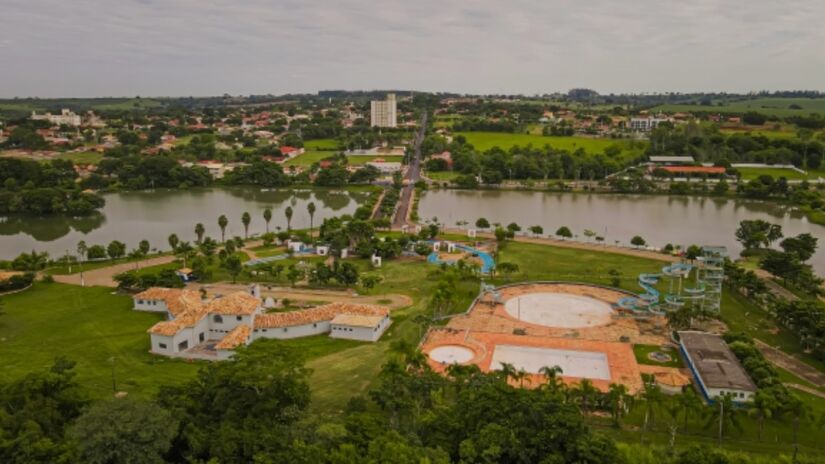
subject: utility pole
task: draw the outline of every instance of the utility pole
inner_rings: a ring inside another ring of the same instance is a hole
[[[112,375],[112,383],[113,393],[117,393],[116,373],[115,368],[116,357],[111,357],[110,360],[112,364],[111,377]]]

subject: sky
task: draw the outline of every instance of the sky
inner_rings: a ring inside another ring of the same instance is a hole
[[[736,92],[795,89],[825,90],[825,0],[690,0],[401,0],[0,0],[0,97],[189,96],[302,93],[328,89],[366,90],[397,89],[467,93],[537,94],[586,87],[605,93],[720,91]]]

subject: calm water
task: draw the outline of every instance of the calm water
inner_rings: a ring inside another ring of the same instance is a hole
[[[782,226],[785,237],[805,232],[819,238],[820,248],[811,261],[818,274],[825,275],[825,227],[807,222],[805,215],[784,206],[766,202],[698,197],[527,192],[521,191],[485,191],[433,190],[425,193],[419,203],[419,214],[422,219],[437,217],[439,221],[453,227],[457,221],[467,221],[472,224],[480,217],[506,225],[513,221],[525,228],[534,225],[542,225],[545,234],[553,233],[561,226],[567,226],[584,241],[583,230],[589,229],[605,237],[605,242],[628,244],[633,235],[641,235],[652,246],[702,244],[727,246],[730,252],[737,255],[742,248],[733,235],[740,221],[747,219],[762,219]]]
[[[316,204],[314,226],[320,225],[324,218],[353,213],[357,207],[367,199],[369,193],[322,190],[280,190],[262,191],[257,188],[234,188],[229,189],[201,189],[182,191],[162,191],[115,193],[105,195],[106,205],[99,214],[79,218],[59,217],[0,217],[0,259],[8,259],[30,250],[48,251],[53,257],[64,254],[68,250],[73,253],[80,239],[89,244],[107,244],[116,238],[134,249],[142,238],[149,240],[153,248],[168,249],[167,237],[174,232],[184,241],[195,241],[194,225],[203,222],[207,235],[220,240],[220,230],[216,220],[222,213],[229,219],[225,237],[244,236],[241,216],[246,210],[252,217],[249,234],[265,232],[265,224],[262,214],[266,206],[274,210],[269,230],[274,231],[277,227],[286,228],[285,208],[291,206],[294,212],[291,224],[293,228],[310,227],[310,217],[306,207],[310,201]]]

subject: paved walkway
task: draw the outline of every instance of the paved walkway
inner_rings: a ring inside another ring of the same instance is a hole
[[[118,274],[140,268],[165,264],[172,262],[176,259],[175,256],[168,255],[138,261],[119,264],[87,271],[83,272],[83,280],[86,286],[96,286],[117,287],[117,282],[112,278]],[[81,285],[81,273],[61,275],[53,275],[54,280],[58,282],[76,285]]]
[[[801,361],[793,356],[783,352],[755,338],[756,345],[767,359],[779,367],[788,371],[818,387],[825,387],[825,374],[817,369]]]

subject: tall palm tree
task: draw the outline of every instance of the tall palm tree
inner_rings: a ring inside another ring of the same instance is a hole
[[[310,236],[312,236],[313,224],[314,219],[314,215],[316,211],[316,206],[313,202],[309,202],[307,206],[307,210],[310,216]]]
[[[598,392],[589,379],[583,378],[579,383],[576,389],[577,396],[581,399],[581,409],[586,418],[593,399]]]
[[[194,231],[197,237],[197,242],[199,245],[202,241],[205,233],[205,228],[202,223],[197,223],[195,227]]]
[[[287,221],[287,232],[291,232],[291,220],[293,216],[293,210],[291,206],[287,206],[285,210],[285,214]]]
[[[268,207],[263,211],[263,217],[265,221],[266,232],[268,235],[269,231],[269,224],[272,218],[272,209]]]
[[[711,427],[714,423],[718,423],[718,442],[721,447],[725,428],[732,426],[738,429],[740,426],[738,419],[739,411],[734,407],[733,398],[731,394],[725,394],[714,398],[714,406],[707,425]]]
[[[251,222],[251,216],[249,212],[244,212],[241,219],[244,227],[245,234],[245,238],[248,238],[248,229]]]
[[[689,417],[695,412],[700,400],[692,385],[688,385],[676,399],[682,409],[684,423],[683,424],[683,431],[687,433],[688,427]]]
[[[225,230],[228,224],[228,220],[226,216],[224,215],[220,215],[218,219],[218,224],[221,230],[221,242],[225,242]]]
[[[183,267],[187,267],[187,260],[191,258],[195,252],[195,250],[189,242],[185,241],[178,244],[176,248],[176,254],[182,257],[183,263]]]
[[[561,367],[557,366],[547,367],[549,366],[543,366],[538,372],[546,378],[546,383],[542,387],[540,387],[552,392],[559,392],[564,386],[564,384],[560,377],[563,372]]]
[[[607,397],[611,407],[611,414],[615,427],[620,428],[621,426],[621,418],[626,414],[628,403],[630,397],[626,385],[612,383],[609,385],[609,389]]]
[[[756,418],[758,422],[758,441],[761,442],[762,438],[765,420],[772,418],[779,406],[777,399],[771,394],[770,390],[764,390],[760,389],[756,393],[752,402],[751,402],[747,411],[748,415]]]

